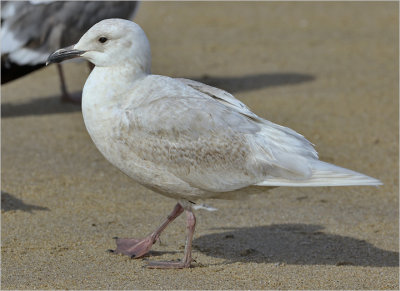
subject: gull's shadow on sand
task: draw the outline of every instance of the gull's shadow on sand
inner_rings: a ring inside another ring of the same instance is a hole
[[[31,212],[34,210],[44,210],[48,212],[49,208],[25,203],[21,200],[17,198],[6,192],[1,191],[1,210],[5,212],[13,210],[21,210],[27,212]]]
[[[213,76],[205,75],[200,78],[189,78],[206,84],[212,86],[225,90],[231,93],[246,91],[265,88],[274,86],[293,85],[311,81],[315,80],[314,76],[309,74],[293,73],[289,72],[287,73],[270,73],[252,74],[243,76],[231,77],[217,77]]]
[[[297,265],[352,265],[356,266],[389,267],[399,266],[399,253],[397,252],[380,249],[365,241],[349,237],[326,233],[323,232],[323,227],[318,225],[294,224],[279,224],[273,225],[245,228],[232,228],[226,231],[202,236],[194,240],[194,247],[207,255],[226,259],[230,262],[282,263]]]
[[[49,96],[51,97],[39,98],[34,98],[30,101],[26,103],[19,104],[3,103],[1,106],[1,112],[2,118],[35,115],[55,114],[60,113],[69,113],[74,112],[81,111],[81,106],[75,104],[62,102],[60,96]]]
[[[265,73],[263,74],[257,74],[233,77],[215,77],[206,75],[200,78],[188,78],[213,86],[220,88],[232,93],[264,88],[274,86],[292,85],[315,80],[314,76],[308,74],[292,73]],[[52,97],[38,98],[33,98],[30,102],[20,104],[2,103],[1,110],[2,118],[23,116],[65,113],[80,111],[81,109],[79,105],[61,102],[59,96],[50,96]]]

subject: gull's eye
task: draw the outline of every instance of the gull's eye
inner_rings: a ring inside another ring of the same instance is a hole
[[[101,37],[97,40],[101,43],[105,43],[108,39],[105,37]]]

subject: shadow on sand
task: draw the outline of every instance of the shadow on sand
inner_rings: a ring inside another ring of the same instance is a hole
[[[1,112],[2,118],[13,117],[17,117],[35,115],[41,115],[63,113],[69,113],[74,112],[81,111],[81,106],[75,104],[62,102],[60,99],[60,96],[49,96],[51,97],[39,98],[34,98],[27,103],[17,104],[3,103],[1,107]]]
[[[380,249],[363,240],[323,232],[323,227],[318,225],[294,224],[279,224],[245,228],[233,228],[226,231],[202,236],[194,240],[194,247],[201,252],[213,257],[225,258],[229,262],[281,263],[295,265],[347,265],[381,267],[394,267],[399,265],[399,253]]]
[[[25,203],[21,200],[17,198],[6,192],[1,191],[1,210],[5,212],[13,210],[21,210],[27,212],[31,212],[34,210],[44,210],[48,212],[49,208]]]
[[[232,93],[258,89],[274,86],[292,85],[315,80],[314,76],[308,74],[288,73],[275,73],[273,74],[258,74],[233,77],[220,77],[204,76],[201,78],[188,78],[213,86],[220,88]],[[66,113],[80,111],[81,109],[79,105],[61,102],[59,96],[50,96],[52,97],[38,98],[34,98],[29,102],[21,104],[2,103],[1,110],[2,118],[35,115]]]
[[[205,75],[200,78],[189,78],[206,84],[212,86],[225,90],[233,94],[239,92],[260,89],[275,86],[295,85],[298,84],[315,80],[315,76],[308,74],[293,73],[287,72],[289,73],[270,73],[252,74],[243,76],[233,77],[217,77]]]

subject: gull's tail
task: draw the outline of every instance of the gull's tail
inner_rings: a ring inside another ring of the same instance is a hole
[[[312,174],[309,178],[302,180],[286,179],[284,178],[270,177],[266,180],[256,185],[261,186],[302,186],[306,187],[321,186],[351,186],[360,185],[375,186],[382,185],[381,181],[363,174],[328,163],[317,160],[312,162]]]

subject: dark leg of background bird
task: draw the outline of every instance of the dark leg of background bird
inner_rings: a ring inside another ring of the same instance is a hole
[[[128,238],[117,238],[116,241],[117,247],[114,253],[119,253],[131,256],[133,258],[139,258],[143,256],[149,252],[152,246],[157,240],[162,232],[168,225],[171,222],[181,214],[185,210],[178,202],[174,209],[171,213],[167,218],[156,231],[152,233],[148,236],[142,239]]]
[[[82,92],[80,92],[69,94],[67,88],[65,78],[61,64],[57,64],[57,67],[60,79],[61,87],[61,93],[62,91],[61,100],[64,102],[68,102],[77,104],[81,104],[82,98]],[[89,70],[89,73],[93,70],[94,66],[91,62],[87,62]]]
[[[63,71],[62,66],[61,64],[57,64],[57,68],[59,75],[60,79],[61,91],[61,100],[62,102],[66,102],[78,104],[81,104],[82,94],[82,92],[70,94],[67,89],[66,83]]]

